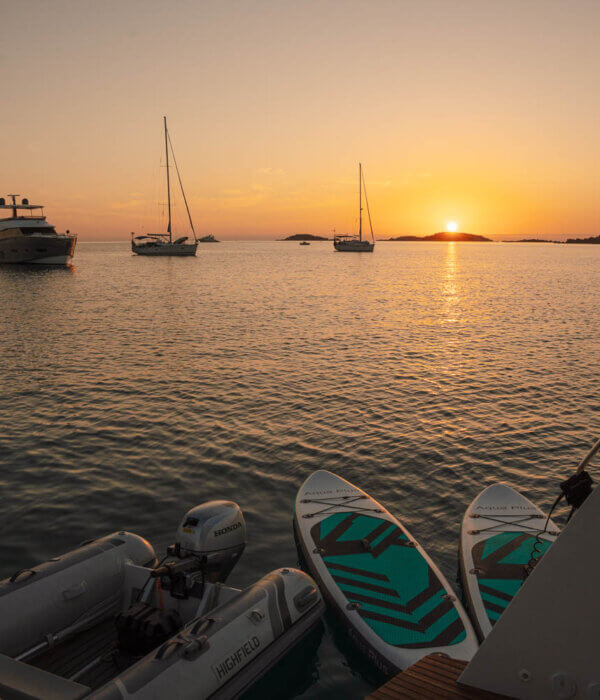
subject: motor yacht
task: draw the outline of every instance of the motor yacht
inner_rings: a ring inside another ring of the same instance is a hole
[[[5,198],[0,196],[0,210],[9,212],[8,216],[0,219],[0,263],[29,263],[66,266],[70,264],[74,253],[77,236],[67,231],[63,233],[57,233],[55,227],[47,222],[43,212],[43,206],[30,204],[28,198],[22,198],[20,204],[16,199],[21,195],[11,194]]]

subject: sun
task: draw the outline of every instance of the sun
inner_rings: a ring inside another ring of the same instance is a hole
[[[453,221],[449,221],[446,225],[446,231],[454,233],[458,230],[458,226],[457,222]]]

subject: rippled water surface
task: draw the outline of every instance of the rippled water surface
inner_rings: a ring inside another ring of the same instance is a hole
[[[239,502],[248,522],[248,546],[229,582],[243,587],[275,567],[297,564],[292,528],[292,510],[297,487],[314,470],[325,467],[358,484],[402,519],[453,582],[460,524],[465,507],[482,488],[498,480],[510,481],[546,510],[554,498],[558,480],[568,473],[599,432],[600,410],[598,383],[600,324],[596,306],[600,275],[600,247],[515,244],[378,243],[374,255],[333,254],[331,243],[229,242],[201,246],[195,260],[132,257],[125,243],[79,243],[73,270],[0,268],[1,401],[0,405],[1,575],[66,551],[87,538],[125,528],[149,538],[158,550],[171,542],[180,517],[191,505],[219,497]],[[375,684],[329,623],[304,647],[294,682],[272,684],[280,697],[321,697],[330,692],[358,699]]]

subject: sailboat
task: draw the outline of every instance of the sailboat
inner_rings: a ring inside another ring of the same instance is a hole
[[[195,256],[198,243],[179,171],[167,126],[167,120],[165,115],[164,120],[164,128],[166,163],[167,198],[168,206],[168,224],[166,233],[161,233],[136,235],[132,231],[131,238],[131,247],[134,254],[152,256]],[[173,240],[171,209],[171,197],[169,152],[171,152],[187,213],[194,242],[187,242],[190,236],[182,236]]]
[[[374,238],[364,178],[362,171],[362,164],[359,162],[359,228],[358,235],[334,235],[334,249],[339,252],[373,252],[374,248]],[[364,188],[365,201],[368,215],[371,238],[371,242],[363,238],[362,231],[362,196]]]

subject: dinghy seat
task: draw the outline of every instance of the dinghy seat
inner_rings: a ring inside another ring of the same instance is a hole
[[[0,654],[0,697],[4,700],[78,700],[90,693],[90,689],[86,686],[57,676],[4,655]]]

